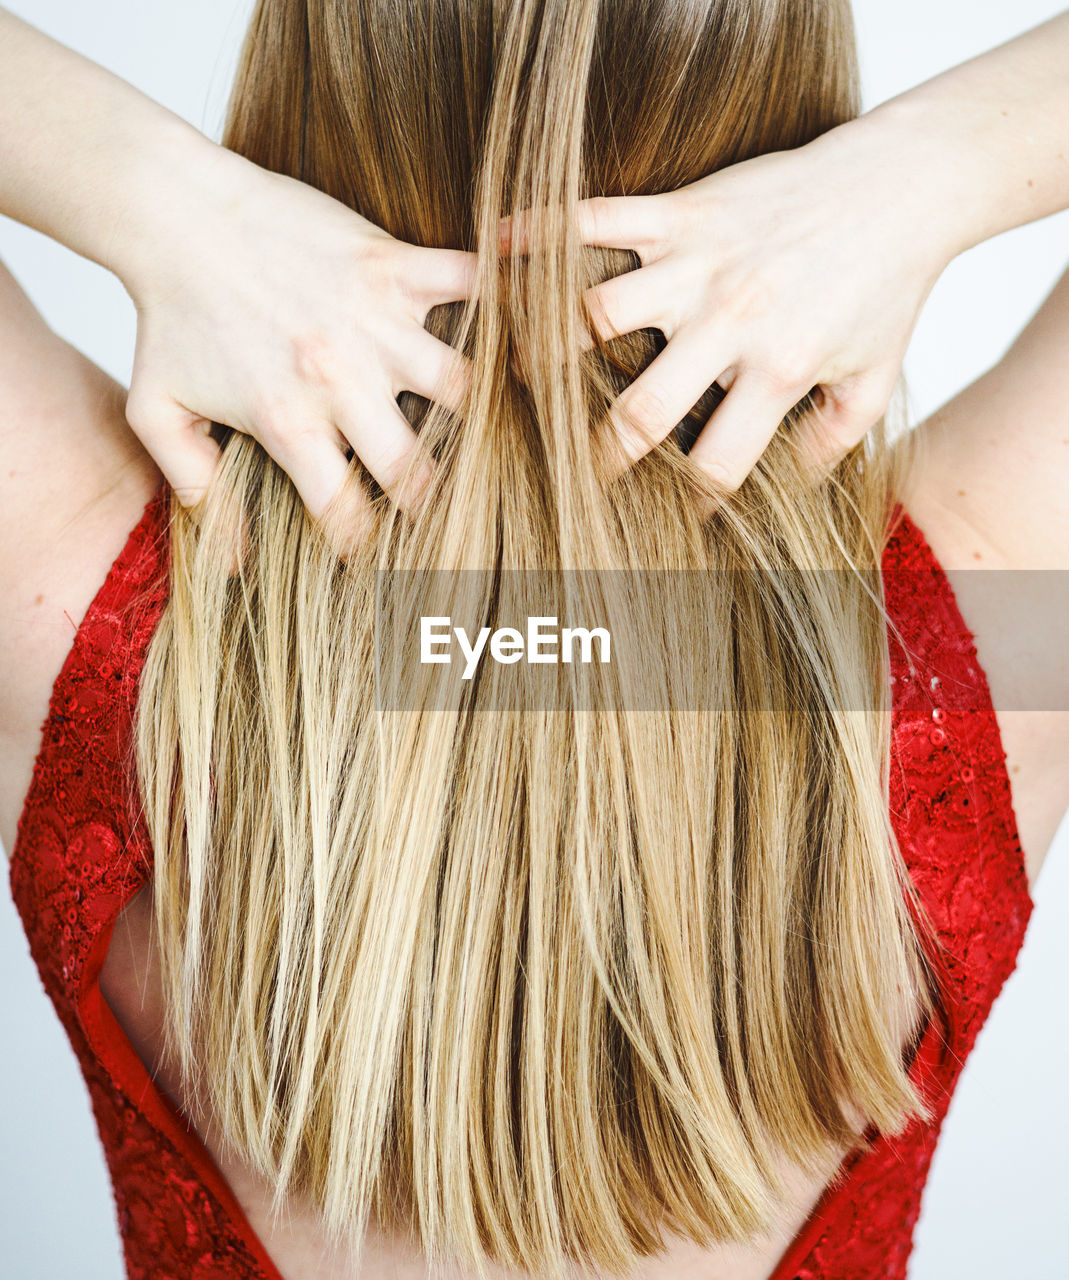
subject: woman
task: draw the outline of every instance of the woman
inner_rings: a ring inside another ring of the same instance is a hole
[[[1060,722],[999,723],[938,560],[1061,568],[1060,396],[1032,370],[1052,370],[1064,286],[993,374],[983,403],[925,424],[926,465],[907,474],[880,424],[918,308],[946,262],[974,240],[1069,203],[1057,122],[1065,118],[1064,17],[858,120],[848,12],[841,7],[572,4],[463,5],[412,31],[384,4],[263,4],[254,18],[225,140],[245,161],[209,148],[21,25],[5,19],[16,107],[51,66],[71,87],[41,103],[3,179],[3,207],[116,268],[140,305],[139,360],[127,409],[179,497],[168,530],[159,473],[122,428],[122,392],[40,331],[13,290],[5,448],[16,489],[6,511],[14,665],[7,747],[13,887],[47,984],[86,1071],[113,1171],[130,1274],[375,1275],[440,1260],[521,1270],[792,1276],[903,1275],[925,1170],[958,1070],[1024,936],[1029,884],[1066,800]],[[652,715],[621,700],[628,666],[592,711],[569,681],[549,686],[560,702],[509,707],[499,671],[431,706],[414,667],[401,706],[376,701],[371,605],[405,605],[403,570],[580,570],[577,600],[616,610],[598,570],[625,568],[663,605],[668,569],[759,569],[682,603],[713,638],[707,683],[728,708],[683,701],[686,675],[658,637],[643,677],[669,701]],[[28,644],[46,565],[80,580],[132,523],[145,510],[76,636]],[[86,417],[104,470],[90,523],[44,551],[69,517],[42,502],[41,440],[86,478]],[[280,245],[273,269],[291,304],[286,326],[253,297],[222,301],[208,262]],[[1038,433],[1027,453],[968,434],[1011,395]],[[589,243],[639,252],[642,270],[613,276],[627,259],[581,252],[568,206],[626,189],[638,198],[581,205]],[[158,250],[169,218],[196,228],[178,270]],[[319,186],[412,248],[249,161]],[[76,160],[60,179],[32,158],[75,137]],[[512,256],[498,268],[498,218],[521,209]],[[139,158],[165,153],[170,177],[145,193]],[[926,234],[891,230],[889,211],[925,210]],[[434,314],[435,339],[417,331],[429,308],[471,295],[479,305]],[[37,718],[62,661],[28,797]],[[284,270],[314,240],[322,276]],[[881,568],[893,644],[865,571]],[[356,323],[369,341],[352,361],[340,342]],[[1014,816],[997,731],[1015,760]],[[924,172],[902,195],[896,156]],[[118,914],[136,962],[111,946]],[[260,326],[251,361],[236,320]],[[970,878],[972,907],[943,892]],[[135,231],[115,235],[116,201]]]

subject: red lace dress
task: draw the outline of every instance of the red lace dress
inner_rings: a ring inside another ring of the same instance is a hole
[[[42,980],[81,1064],[111,1174],[128,1275],[136,1280],[281,1279],[205,1147],[166,1094],[156,1087],[101,994],[98,980],[117,915],[150,875],[153,850],[122,789],[131,718],[144,651],[166,597],[167,489],[160,486],[83,619],[57,681],[10,862],[10,885]],[[946,951],[947,1028],[931,1020],[913,1059],[910,1074],[934,1107],[935,1123],[915,1123],[896,1139],[879,1137],[849,1158],[776,1268],[773,1280],[893,1280],[904,1276],[926,1177],[940,1127],[965,1059],[1021,947],[1031,908],[1001,743],[983,671],[946,579],[922,535],[904,513],[887,548],[883,564],[889,612],[900,634],[892,637],[893,704],[892,819],[912,877]]]

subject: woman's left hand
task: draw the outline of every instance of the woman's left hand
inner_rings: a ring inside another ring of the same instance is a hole
[[[199,502],[218,465],[219,449],[207,432],[215,421],[255,437],[290,476],[314,518],[343,487],[350,448],[389,495],[404,504],[417,499],[429,475],[429,460],[421,456],[417,437],[395,400],[403,388],[458,408],[470,372],[468,360],[424,329],[425,316],[434,305],[466,298],[472,286],[475,256],[462,251],[423,248],[400,241],[317,189],[266,170],[197,136],[194,171],[184,167],[175,211],[153,222],[151,235],[115,267],[138,307],[137,340],[127,414],[131,426],[185,506]],[[352,519],[367,510],[367,500],[354,485],[349,492],[361,511],[340,513]],[[412,462],[412,487],[401,493],[398,482]]]

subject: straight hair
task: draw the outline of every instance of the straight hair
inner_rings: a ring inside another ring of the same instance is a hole
[[[329,1239],[358,1251],[371,1219],[412,1235],[431,1262],[559,1275],[577,1263],[624,1274],[678,1233],[703,1243],[750,1240],[773,1225],[789,1168],[827,1171],[835,1153],[926,1113],[902,1059],[906,1034],[933,1006],[920,912],[889,820],[889,651],[879,569],[906,454],[883,419],[820,485],[806,482],[794,436],[816,410],[811,395],[797,405],[739,490],[717,491],[688,456],[687,444],[724,395],[715,384],[675,432],[619,475],[604,411],[665,345],[648,329],[585,349],[584,289],[636,264],[634,253],[581,245],[575,211],[580,198],[670,190],[750,156],[797,147],[859,113],[858,67],[848,0],[259,0],[233,91],[223,144],[260,165],[317,186],[404,241],[477,253],[476,297],[433,310],[427,327],[471,357],[474,375],[460,413],[406,391],[399,400],[435,467],[419,509],[399,510],[353,458],[347,481],[370,494],[374,522],[347,558],[332,550],[284,472],[250,436],[224,431],[221,473],[195,514],[171,502],[169,596],[142,670],[136,733],[137,780],[154,852],[153,910],[164,986],[166,1047],[231,1150],[271,1183],[278,1213],[291,1192],[315,1204]],[[561,667],[551,701],[498,666],[436,700],[421,676],[398,704],[383,704],[376,619],[406,609],[403,582],[432,570],[449,581],[477,569],[471,616],[493,627],[510,572],[574,572],[561,604],[623,611],[602,575],[635,571],[703,629],[707,702],[695,704],[686,659],[652,626],[643,671],[660,701],[638,707],[625,668],[604,668],[593,696]],[[531,253],[499,256],[498,218],[531,210]]]

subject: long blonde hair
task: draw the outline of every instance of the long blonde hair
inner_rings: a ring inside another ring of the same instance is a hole
[[[743,1240],[769,1228],[782,1191],[782,1160],[813,1170],[870,1123],[892,1132],[922,1108],[902,1063],[902,999],[927,1010],[930,987],[908,879],[888,820],[888,645],[878,576],[901,457],[882,421],[821,486],[805,484],[791,438],[814,404],[801,401],[738,493],[717,495],[687,456],[684,429],[617,477],[603,410],[665,344],[651,329],[581,352],[584,288],[636,263],[633,254],[580,246],[573,214],[581,196],[664,191],[754,154],[795,147],[858,113],[858,78],[848,0],[411,0],[261,0],[252,19],[223,142],[259,164],[315,184],[406,241],[478,252],[477,300],[435,309],[428,327],[472,356],[475,376],[459,415],[407,393],[400,400],[436,465],[419,511],[399,512],[353,460],[349,477],[374,497],[375,527],[347,561],[334,554],[283,472],[250,437],[226,433],[222,471],[195,520],[172,502],[170,596],[143,668],[136,738],[138,779],[155,856],[154,911],[165,991],[167,1044],[228,1145],[276,1188],[311,1198],[331,1239],[358,1245],[370,1216],[414,1234],[430,1259],[559,1275],[574,1262],[623,1273],[678,1232],[702,1242]],[[561,606],[615,609],[601,571],[636,571],[702,626],[706,701],[695,702],[687,654],[652,627],[641,672],[660,692],[657,706],[630,703],[627,666],[603,668],[593,697],[561,667],[551,703],[535,690],[503,699],[507,670],[491,668],[436,701],[418,675],[398,702],[383,702],[376,620],[402,605],[409,574],[483,570],[472,601],[476,624],[494,625],[510,571],[576,571]],[[499,259],[497,219],[519,207],[535,211],[531,255]],[[713,386],[688,421],[702,423],[723,394]],[[248,539],[238,572],[228,571],[241,521]]]

